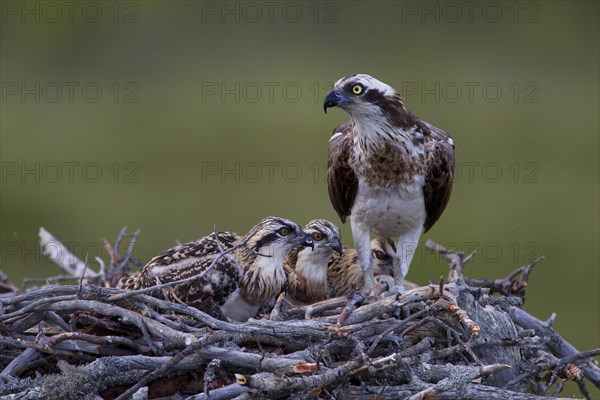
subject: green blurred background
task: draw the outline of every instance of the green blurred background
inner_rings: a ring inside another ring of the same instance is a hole
[[[366,1],[330,2],[219,2],[167,1],[50,3],[2,1],[1,48],[1,267],[16,283],[25,277],[46,277],[61,273],[55,265],[38,254],[37,231],[41,225],[71,246],[79,257],[102,255],[99,238],[114,240],[121,227],[142,228],[135,256],[144,262],[178,240],[192,240],[217,228],[243,232],[265,215],[282,215],[303,224],[316,216],[340,222],[328,201],[325,179],[327,143],[331,130],[347,118],[339,109],[323,115],[322,100],[333,80],[352,73],[368,73],[403,91],[408,107],[419,116],[451,133],[457,148],[457,176],[451,202],[436,226],[424,236],[466,252],[477,247],[479,254],[466,270],[470,276],[496,278],[543,254],[547,258],[534,270],[525,308],[543,320],[557,312],[556,328],[580,350],[600,347],[599,204],[599,2],[589,1],[505,2],[388,2]],[[421,250],[413,262],[408,279],[424,284],[448,272],[445,263]],[[342,226],[345,245],[352,246],[349,225]]]

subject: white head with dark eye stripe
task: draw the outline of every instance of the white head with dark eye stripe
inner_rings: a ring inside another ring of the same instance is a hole
[[[327,256],[334,252],[336,252],[341,255],[343,251],[341,240],[341,234],[338,227],[330,221],[322,219],[316,219],[307,223],[303,229],[313,239],[314,245],[314,252]]]
[[[342,78],[335,82],[332,91],[328,93],[324,100],[324,109],[326,113],[329,107],[339,107],[348,113],[354,122],[361,125],[379,124],[381,126],[388,126],[400,128],[412,127],[416,121],[415,116],[406,109],[399,93],[390,86],[366,74],[357,74]]]
[[[350,115],[366,113],[368,111],[372,112],[380,108],[377,103],[387,99],[395,101],[399,96],[397,92],[390,86],[366,74],[358,74],[342,78],[335,82],[333,89],[326,97],[324,103],[324,108],[326,112],[328,107],[339,107],[347,111]]]
[[[284,257],[294,246],[307,246],[312,248],[314,245],[312,238],[307,234],[294,222],[280,217],[267,217],[261,221],[256,225],[244,236],[244,240],[247,240],[247,247],[253,251],[262,255],[273,257]]]
[[[385,96],[392,97],[398,93],[389,85],[367,74],[356,74],[354,75],[342,78],[335,82],[333,89],[337,89],[349,94],[353,94],[357,98],[364,97],[367,91],[372,90],[376,90]]]

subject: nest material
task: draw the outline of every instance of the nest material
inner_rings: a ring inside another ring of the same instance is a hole
[[[492,281],[463,278],[462,269],[469,258],[430,242],[427,247],[440,253],[450,264],[449,280],[362,304],[351,312],[343,309],[348,299],[333,299],[317,305],[295,306],[281,300],[269,315],[243,323],[222,321],[192,307],[151,297],[144,290],[128,292],[101,285],[109,283],[103,270],[89,277],[89,283],[69,286],[49,285],[20,294],[4,275],[0,279],[0,394],[3,398],[52,399],[144,398],[239,399],[250,398],[341,399],[448,399],[455,398],[484,399],[534,399],[558,395],[568,380],[578,382],[584,396],[591,397],[584,385],[584,377],[600,387],[600,370],[590,357],[600,354],[600,350],[579,353],[546,323],[539,321],[520,308],[533,262],[505,278]],[[116,254],[111,261],[111,267],[124,267]],[[338,322],[340,312],[345,313],[342,326]]]

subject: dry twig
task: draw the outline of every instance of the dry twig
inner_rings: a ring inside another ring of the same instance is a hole
[[[322,303],[304,306],[290,305],[282,297],[269,319],[252,319],[245,323],[223,321],[194,308],[152,296],[157,290],[188,281],[194,278],[141,290],[128,292],[105,286],[106,282],[65,286],[49,285],[23,293],[0,297],[0,396],[37,398],[56,396],[68,398],[81,389],[91,396],[110,398],[143,397],[158,387],[169,388],[171,397],[191,393],[191,399],[272,398],[277,397],[370,399],[374,398],[447,399],[451,398],[537,400],[555,383],[557,396],[568,379],[577,380],[586,396],[582,375],[598,387],[600,383],[600,371],[592,360],[600,351],[578,352],[545,322],[537,320],[515,305],[520,301],[513,297],[491,297],[492,286],[470,287],[471,278],[463,277],[464,265],[473,257],[450,251],[434,243],[428,243],[428,247],[439,252],[450,265],[450,279],[377,300],[356,299],[365,303],[346,316],[343,327],[338,324],[339,316],[331,313],[346,304],[346,299],[332,299]],[[123,229],[113,248],[108,244],[111,268],[123,268],[131,257],[131,241],[125,257],[121,258],[117,252],[127,234]],[[532,264],[508,276],[507,282],[520,275],[520,289],[528,282]],[[77,271],[83,276],[85,268],[68,265],[69,273]],[[527,393],[531,382],[538,382],[537,393]],[[525,294],[511,286],[512,294]],[[495,283],[497,287],[508,288],[507,283]],[[221,257],[234,249],[221,250]]]

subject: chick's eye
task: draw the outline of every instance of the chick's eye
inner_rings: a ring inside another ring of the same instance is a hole
[[[381,252],[383,251],[375,250],[374,253],[375,253],[375,257],[379,260],[383,260],[385,257],[385,253]]]
[[[313,233],[312,236],[313,240],[318,241],[322,240],[323,239],[323,235],[319,233]]]
[[[362,93],[363,89],[363,87],[361,85],[357,84],[352,87],[352,93],[355,93],[353,94],[358,95]]]
[[[283,236],[287,236],[290,232],[289,228],[284,227],[279,230],[279,234]]]

